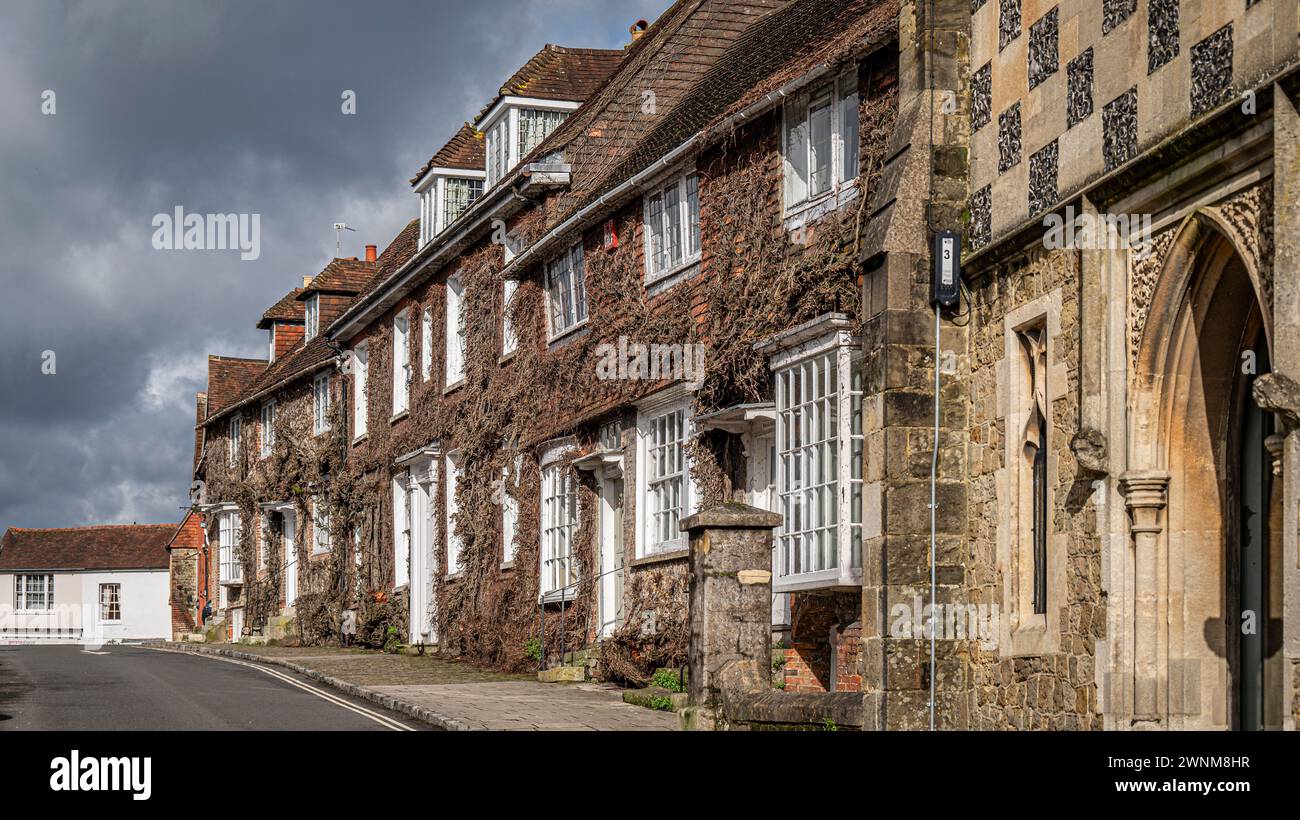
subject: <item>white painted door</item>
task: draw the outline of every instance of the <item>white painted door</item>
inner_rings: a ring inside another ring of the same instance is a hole
[[[283,516],[284,521],[282,538],[284,547],[284,572],[285,594],[285,607],[292,607],[296,601],[297,591],[297,559],[295,546],[296,536],[296,521],[293,512],[285,512]]]
[[[243,606],[229,609],[231,620],[231,641],[236,643],[240,642],[243,633],[244,617],[244,611]]]
[[[601,623],[600,632],[601,638],[610,635],[623,623],[624,614],[623,593],[623,568],[624,562],[622,476],[605,478],[601,480],[600,581],[599,588],[600,596],[599,607]]]
[[[420,471],[414,471],[419,480],[414,481],[410,497],[411,534],[409,620],[409,641],[414,644],[433,644],[437,639],[434,614],[436,610],[436,603],[433,592],[433,579],[435,575],[435,562],[432,545],[435,525],[432,500],[435,496],[436,483],[433,479],[433,468],[431,464]]]

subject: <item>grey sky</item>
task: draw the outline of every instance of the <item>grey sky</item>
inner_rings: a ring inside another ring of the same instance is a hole
[[[544,44],[620,48],[636,18],[656,19],[670,0],[437,0],[222,2],[211,0],[4,0],[0,32],[0,528],[175,521],[186,498],[192,452],[193,395],[206,385],[206,354],[263,355],[266,339],[254,326],[263,309],[334,255],[334,221],[345,221],[358,230],[344,235],[343,256],[360,255],[366,242],[384,246],[419,209],[406,181],[462,122],[473,117],[506,77]],[[261,257],[241,262],[237,251],[154,251],[152,218],[179,206],[194,213],[260,213]],[[340,96],[346,88],[357,92],[357,115],[343,116]],[[40,372],[45,349],[57,354],[57,374]],[[42,93],[55,91],[56,114],[41,114]]]

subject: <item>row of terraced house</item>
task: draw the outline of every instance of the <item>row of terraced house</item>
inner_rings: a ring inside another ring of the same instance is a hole
[[[687,660],[689,570],[683,516],[731,500],[781,514],[771,545],[772,637],[786,692],[862,692],[864,726],[965,728],[1294,727],[1300,679],[1298,539],[1278,518],[1297,493],[1283,479],[1294,466],[1288,367],[1300,367],[1292,322],[1271,300],[1295,297],[1295,220],[1295,1],[1059,0],[680,0],[618,50],[545,45],[411,178],[413,220],[393,239],[299,281],[260,317],[267,358],[209,357],[208,386],[196,405],[195,504],[181,531],[202,536],[173,554],[174,631],[216,638],[413,647],[517,671],[584,662],[609,680],[634,681]],[[1148,214],[1151,243],[1081,246],[1044,238],[1052,216]],[[968,630],[941,636],[934,657],[919,623],[935,588],[938,604],[981,613]],[[938,235],[961,243],[958,309],[937,311],[931,279],[953,272],[930,251]],[[1259,384],[1233,375],[1240,344],[1260,351]],[[1200,327],[1231,328],[1231,350],[1201,353]],[[1245,611],[1259,615],[1265,633],[1236,634]]]

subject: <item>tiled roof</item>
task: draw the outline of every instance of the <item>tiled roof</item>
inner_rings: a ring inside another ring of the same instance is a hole
[[[10,528],[0,541],[0,571],[30,570],[103,570],[126,569],[166,569],[169,564],[167,545],[177,530],[176,524],[140,525],[135,524],[43,529]]]
[[[208,388],[206,402],[206,415],[211,417],[240,399],[265,370],[268,364],[267,360],[226,357],[212,355],[208,356]]]
[[[413,187],[434,167],[483,171],[485,167],[485,144],[484,135],[468,123],[464,123],[454,136],[425,163],[416,175],[409,180]]]
[[[703,72],[669,112],[662,109],[657,121],[616,164],[605,164],[609,171],[601,178],[587,181],[573,210],[639,172],[698,132],[704,131],[707,139],[730,118],[792,80],[809,73],[819,65],[849,57],[864,39],[890,31],[897,25],[898,0],[796,0],[757,20],[734,37],[726,50]]]
[[[187,511],[182,521],[174,530],[166,545],[166,550],[177,549],[201,549],[204,544],[204,537],[202,525],[202,519],[199,513],[192,509]]]
[[[479,114],[480,119],[504,96],[530,97],[540,99],[581,102],[587,99],[617,68],[627,53],[624,49],[609,50],[565,47],[547,44],[518,70],[500,87],[498,95]]]
[[[298,303],[297,298],[302,292],[304,288],[296,288],[283,297],[263,314],[257,326],[260,329],[268,329],[273,322],[305,322],[304,309],[302,305]]]
[[[375,274],[358,295],[357,300],[364,299],[413,257],[418,248],[420,223],[418,218],[410,221],[377,258]]]
[[[310,284],[300,290],[296,300],[303,301],[313,292],[325,292],[352,295],[358,293],[373,276],[377,266],[375,262],[368,262],[354,258],[335,258],[318,274],[311,280]]]

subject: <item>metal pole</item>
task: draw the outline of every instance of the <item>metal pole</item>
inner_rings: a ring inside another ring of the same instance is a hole
[[[937,521],[936,517],[937,505],[937,466],[939,451],[940,417],[940,306],[936,301],[935,306],[934,406],[934,422],[930,495],[930,615],[929,622],[930,636],[929,659],[930,685],[929,712],[929,731],[935,731],[936,700],[936,630],[937,565],[936,535]]]

